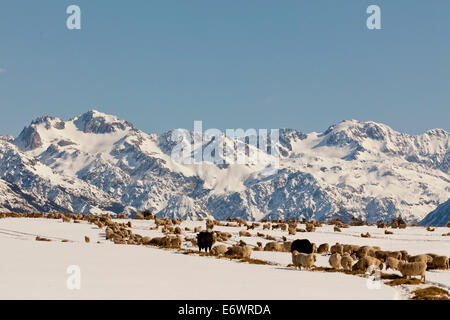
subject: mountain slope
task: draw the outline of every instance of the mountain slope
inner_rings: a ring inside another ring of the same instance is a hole
[[[347,221],[352,215],[374,222],[380,219],[386,220],[399,215],[411,222],[421,220],[425,215],[450,197],[449,152],[450,133],[436,128],[418,136],[399,133],[385,125],[373,122],[343,121],[328,128],[325,132],[305,134],[295,129],[281,129],[277,146],[280,151],[280,169],[268,176],[265,170],[273,157],[264,150],[254,149],[245,142],[240,154],[255,151],[261,162],[245,164],[220,164],[209,162],[198,164],[180,164],[172,162],[171,153],[176,144],[171,138],[176,129],[160,135],[142,132],[126,121],[93,110],[67,121],[53,117],[42,117],[31,122],[16,139],[4,136],[0,141],[0,178],[29,194],[47,211],[105,212],[133,214],[141,210],[148,209],[161,216],[193,218],[198,217],[214,217],[222,219],[231,216],[254,220],[282,217],[298,217],[326,219],[335,215]],[[216,143],[216,137],[205,135],[200,144],[193,147],[192,154],[204,153]],[[36,206],[23,198],[23,212]],[[5,202],[5,196],[0,196],[0,205]],[[227,143],[234,141],[227,137],[223,137]]]
[[[441,204],[434,210],[427,215],[419,224],[419,225],[426,226],[446,226],[449,221],[450,223],[450,199],[447,200],[447,201]]]

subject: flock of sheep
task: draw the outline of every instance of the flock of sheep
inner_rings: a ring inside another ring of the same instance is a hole
[[[135,215],[136,220],[154,220],[155,224],[149,229],[160,230],[164,233],[164,237],[144,237],[131,231],[131,221],[120,223],[114,220],[108,215],[85,215],[54,213],[46,215],[41,213],[27,214],[14,213],[0,214],[0,218],[17,217],[60,219],[64,222],[70,222],[79,223],[83,220],[96,225],[100,229],[105,228],[105,238],[117,244],[140,245],[150,245],[168,248],[181,248],[183,241],[191,244],[216,256],[228,256],[242,258],[250,258],[252,251],[269,251],[290,252],[292,256],[292,263],[294,267],[310,270],[314,267],[317,260],[316,255],[329,255],[329,264],[334,269],[342,269],[348,271],[365,272],[372,268],[397,270],[405,277],[419,276],[421,280],[425,281],[426,269],[449,269],[449,257],[430,253],[410,256],[406,250],[396,251],[385,251],[376,246],[363,246],[337,243],[331,246],[327,242],[317,246],[306,239],[298,239],[294,241],[289,241],[283,236],[281,242],[271,235],[257,232],[256,236],[269,240],[263,248],[262,242],[258,242],[256,247],[249,246],[242,239],[237,243],[231,246],[221,244],[213,245],[217,242],[228,242],[232,237],[231,233],[214,230],[214,226],[246,227],[247,231],[243,230],[239,231],[239,237],[249,237],[253,235],[248,231],[259,228],[263,230],[277,229],[285,231],[290,235],[294,235],[298,232],[313,232],[323,224],[316,221],[305,222],[305,229],[299,228],[296,220],[283,221],[279,220],[256,222],[250,223],[238,218],[228,218],[225,222],[214,220],[206,220],[206,230],[199,226],[192,229],[185,227],[183,231],[180,225],[184,220],[176,219],[158,218],[149,213]],[[338,221],[328,223],[334,225],[334,232],[340,232],[342,228],[350,227]],[[184,232],[190,232],[196,234],[196,238],[182,237]],[[41,241],[50,241],[37,235],[36,240]],[[126,219],[124,215],[119,215],[115,218]],[[364,237],[371,237],[369,233],[360,235]],[[89,243],[90,239],[86,237],[85,241]]]

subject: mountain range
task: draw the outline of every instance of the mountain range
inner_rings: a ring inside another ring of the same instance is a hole
[[[134,127],[130,122],[93,110],[66,121],[56,117],[45,116],[34,120],[16,137],[0,135],[0,211],[39,212],[122,213],[131,216],[147,208],[158,216],[185,218],[215,218],[238,217],[250,220],[260,220],[266,218],[300,218],[325,220],[334,216],[348,221],[352,216],[374,222],[400,216],[408,222],[419,222],[429,213],[450,199],[450,164],[449,133],[442,129],[433,129],[419,135],[400,133],[381,123],[347,120],[333,125],[323,132],[304,133],[295,129],[281,129],[278,144],[280,155],[279,170],[269,175],[264,174],[264,164],[182,164],[172,161],[171,154],[175,144],[171,139],[174,130],[161,134],[148,134]],[[205,134],[200,145],[196,145],[192,153],[204,151],[215,139]],[[446,218],[437,217],[433,220],[442,224]]]

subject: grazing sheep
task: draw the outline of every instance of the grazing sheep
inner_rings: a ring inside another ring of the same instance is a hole
[[[435,228],[427,227],[426,230],[430,232],[436,231],[435,230]]]
[[[329,245],[328,243],[324,243],[320,245],[319,246],[317,250],[317,253],[322,254],[327,254],[329,251]]]
[[[194,229],[195,234],[196,233],[198,233],[202,231],[202,227],[200,226],[196,227]]]
[[[341,232],[341,229],[339,227],[335,226],[334,227],[334,232]]]
[[[240,232],[239,230],[239,236],[244,237],[251,237],[251,233],[250,232],[241,230]]]
[[[394,252],[389,252],[387,255],[387,257],[392,257],[398,260],[401,260],[402,258],[402,253],[399,251],[392,251]]]
[[[197,234],[197,241],[199,249],[200,252],[203,249],[205,249],[205,252],[211,251],[211,249],[214,243],[215,243],[215,239],[213,233],[207,231],[203,231]]]
[[[292,262],[297,269],[298,267],[301,271],[302,266],[303,267],[308,270],[309,269],[311,269],[316,261],[316,258],[314,254],[307,254],[301,253],[295,250],[292,253]]]
[[[359,270],[362,271],[366,271],[370,266],[374,266],[380,268],[378,269],[382,269],[383,265],[381,261],[378,259],[374,257],[369,256],[365,256],[361,258],[353,265],[352,270],[355,271]]]
[[[449,258],[446,256],[437,256],[433,258],[432,264],[431,264],[433,269],[449,269]]]
[[[349,253],[344,253],[344,254],[341,258],[341,265],[345,271],[346,270],[351,271],[354,261],[352,257],[351,257]]]
[[[361,233],[361,237],[366,238],[371,238],[371,236],[369,232],[368,232],[365,234]]]
[[[391,252],[388,251],[379,250],[375,251],[375,257],[380,260],[384,262],[385,262],[387,258],[389,253]]]
[[[387,235],[392,235],[395,233],[391,231],[386,230],[383,232]]]
[[[409,257],[409,255],[407,251],[405,250],[401,250],[400,252],[402,253],[402,257],[401,260],[408,261]]]
[[[408,262],[422,262],[426,264],[432,263],[433,259],[431,256],[424,254],[419,255],[413,256],[408,259]]]
[[[144,216],[141,214],[136,214],[134,218],[136,220],[144,220]]]
[[[293,252],[295,250],[301,253],[305,253],[308,254],[313,253],[314,249],[314,247],[312,243],[309,240],[305,239],[297,239],[292,242],[291,248],[291,252]]]
[[[336,253],[341,254],[339,255],[343,255],[343,245],[338,243],[334,244],[336,245],[331,246],[330,250],[331,254]]]
[[[289,227],[288,230],[289,235],[296,235],[296,231],[297,232],[295,227]]]
[[[358,258],[362,258],[366,256],[375,256],[375,250],[369,246],[363,246],[359,248],[359,249],[356,253],[356,254]],[[374,252],[373,253],[373,254],[370,253]]]
[[[393,257],[387,257],[386,262],[386,270],[390,268],[393,270],[398,270],[398,267],[400,260],[397,259]]]
[[[239,258],[250,258],[252,249],[248,246],[240,246],[236,245],[231,247],[225,252],[225,255],[233,256]]]
[[[398,269],[401,273],[403,277],[410,278],[413,276],[421,276],[421,280],[425,283],[425,276],[427,267],[426,263],[422,262],[406,262],[400,261],[398,265]]]
[[[228,249],[226,245],[224,245],[220,244],[222,245],[217,245],[212,248],[211,253],[211,254],[216,255],[222,255],[226,253]]]
[[[330,264],[332,268],[336,269],[340,269],[342,267],[341,262],[341,255],[338,253],[334,253],[330,256],[329,260],[329,264]]]
[[[265,245],[264,250],[265,251],[273,251],[282,252],[283,250],[283,245],[277,242],[269,242]]]
[[[88,243],[90,242],[90,238],[86,236],[85,237],[85,242]]]
[[[265,229],[270,230],[271,225],[269,224],[271,223],[268,223],[263,225],[263,230],[267,230]]]

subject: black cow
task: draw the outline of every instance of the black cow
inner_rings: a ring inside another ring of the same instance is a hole
[[[215,239],[213,233],[206,231],[201,231],[201,232],[197,234],[197,239],[199,250],[200,251],[205,248],[205,252],[211,251],[211,249],[215,241]]]
[[[293,252],[295,250],[301,253],[303,253],[308,254],[313,253],[313,246],[311,242],[309,240],[305,239],[297,239],[292,242],[291,248],[291,252]]]

